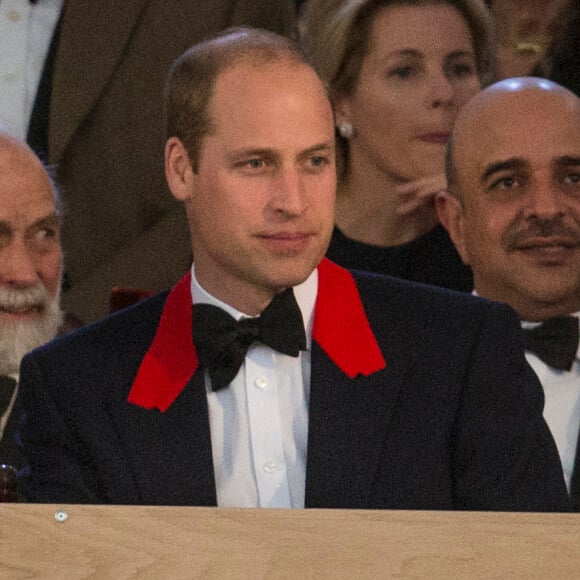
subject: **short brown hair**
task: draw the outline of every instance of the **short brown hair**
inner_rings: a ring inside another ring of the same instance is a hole
[[[242,61],[247,61],[259,64],[278,61],[291,61],[311,67],[311,63],[299,45],[290,39],[268,31],[246,27],[233,27],[217,36],[195,45],[185,52],[173,63],[169,75],[166,90],[167,137],[178,137],[183,143],[189,155],[194,171],[197,167],[202,138],[212,130],[212,124],[208,111],[216,80],[221,73]]]

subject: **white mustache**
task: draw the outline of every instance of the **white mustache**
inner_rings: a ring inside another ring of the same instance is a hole
[[[41,309],[47,306],[51,298],[45,287],[41,283],[25,288],[17,289],[0,286],[0,309],[9,311],[20,312],[35,308]]]

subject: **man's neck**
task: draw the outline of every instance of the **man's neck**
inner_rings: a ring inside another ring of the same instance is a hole
[[[570,315],[580,312],[580,300],[574,297],[567,300],[562,300],[555,302],[545,302],[505,297],[486,290],[480,290],[477,286],[476,281],[473,293],[481,297],[496,301],[503,302],[511,306],[516,312],[522,320],[530,322],[541,322],[552,318]]]

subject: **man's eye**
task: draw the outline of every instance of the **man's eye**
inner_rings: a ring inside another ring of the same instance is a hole
[[[310,158],[310,164],[314,167],[321,167],[327,164],[328,163],[328,159],[324,156],[315,156]]]
[[[56,238],[58,234],[56,230],[52,228],[43,228],[39,230],[38,230],[35,236],[39,239],[46,239],[44,240]]]
[[[518,185],[518,180],[514,177],[503,177],[498,179],[492,183],[492,189],[512,189]]]
[[[41,227],[30,233],[28,237],[28,243],[36,252],[43,253],[51,251],[58,246],[60,235],[58,228],[46,227]]]
[[[264,165],[264,161],[261,159],[255,158],[249,160],[245,162],[245,166],[250,169],[260,169],[265,166]]]
[[[567,174],[564,178],[564,182],[569,185],[578,185],[580,182],[580,174],[576,172],[574,172]]]

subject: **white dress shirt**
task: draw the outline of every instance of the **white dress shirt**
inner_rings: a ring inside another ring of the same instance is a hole
[[[305,282],[293,289],[302,314],[307,338],[307,350],[294,357],[279,353],[261,343],[254,343],[250,348],[239,372],[229,386],[216,392],[212,392],[207,371],[205,376],[218,507],[304,508],[307,441],[308,435],[308,410],[310,386],[310,353],[313,316],[318,284],[316,269]],[[247,316],[212,296],[199,285],[192,266],[192,296],[194,303],[207,303],[221,307],[237,320]]]
[[[566,482],[569,490],[573,471],[580,424],[580,346],[571,371],[560,371],[548,366],[534,354],[526,351],[526,358],[538,377],[543,387],[545,396],[544,417],[552,433],[558,449]],[[522,328],[533,328],[541,323],[522,322]],[[579,318],[580,312],[573,314]]]
[[[14,406],[15,400],[17,395],[19,375],[18,373],[11,373],[7,375],[16,380],[16,386],[14,390],[9,404],[4,413],[0,418],[0,439],[2,439],[4,432]]]
[[[58,21],[64,0],[40,0],[32,5],[29,0],[0,0],[0,123],[12,134],[22,140],[26,139],[29,124],[38,86],[52,37]]]

